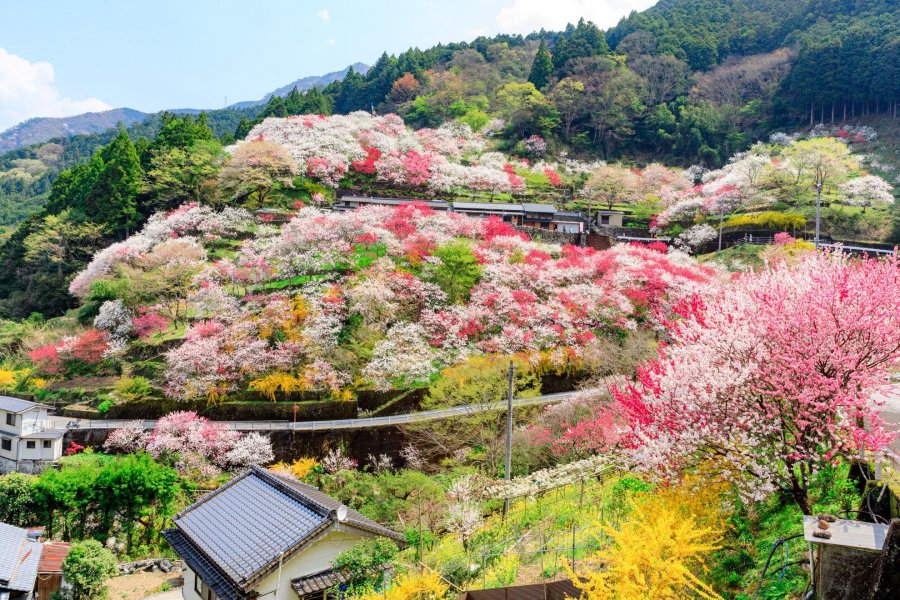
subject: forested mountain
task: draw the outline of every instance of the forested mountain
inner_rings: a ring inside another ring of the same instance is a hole
[[[295,87],[299,92],[304,92],[313,88],[323,88],[332,82],[342,80],[351,68],[360,73],[366,73],[369,67],[363,63],[358,62],[341,70],[329,73],[319,76],[309,76],[298,79],[267,94],[262,99],[255,101],[245,101],[236,103],[229,106],[229,108],[245,108],[257,106],[265,103],[275,96],[287,96]]]
[[[98,133],[106,131],[114,127],[120,122],[128,125],[142,120],[149,115],[129,108],[119,108],[101,112],[88,113],[62,118],[33,118],[18,124],[0,133],[0,152],[6,152],[23,146],[43,143],[53,138],[69,136],[79,134]]]

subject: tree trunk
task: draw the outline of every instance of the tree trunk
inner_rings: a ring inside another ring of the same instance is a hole
[[[836,103],[832,102],[831,109],[831,124],[835,123],[834,122],[835,112],[835,104]]]

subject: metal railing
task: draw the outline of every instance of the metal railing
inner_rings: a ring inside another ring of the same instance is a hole
[[[426,422],[493,411],[506,410],[506,401],[494,402],[459,406],[390,416],[318,421],[300,421],[296,422],[272,420],[256,421],[222,421],[216,422],[234,430],[243,431],[317,431],[361,429]],[[117,429],[131,423],[139,423],[143,429],[154,429],[156,420],[134,420],[120,419],[112,420],[72,419],[66,427],[71,430]],[[577,392],[563,392],[528,398],[518,398],[513,401],[513,407],[522,407],[548,404],[561,401],[570,397]]]

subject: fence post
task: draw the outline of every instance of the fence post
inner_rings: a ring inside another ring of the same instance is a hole
[[[482,589],[487,589],[486,586],[486,558],[485,553],[486,552],[482,551],[482,558],[481,565],[483,580],[483,585]]]
[[[575,558],[576,538],[576,531],[574,523],[572,526],[572,567],[573,573],[575,570],[576,562]]]

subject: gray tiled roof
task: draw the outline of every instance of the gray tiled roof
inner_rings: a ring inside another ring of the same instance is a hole
[[[41,543],[28,539],[26,530],[0,522],[0,589],[29,592],[33,589],[43,547]]]
[[[287,552],[329,521],[327,511],[295,497],[280,486],[273,485],[253,469],[207,496],[178,515],[174,523],[192,542],[236,583],[248,580],[283,552]]]
[[[224,573],[207,557],[177,528],[165,530],[162,534],[179,556],[221,600],[242,600],[248,596]]]
[[[40,431],[25,435],[22,436],[23,439],[55,439],[60,438],[64,436],[67,430],[61,429],[50,429],[48,430]]]
[[[27,538],[27,534],[26,530],[3,523],[0,523],[0,588],[4,583],[9,582],[12,578],[19,559],[21,549]]]
[[[15,573],[11,582],[7,585],[8,589],[19,591],[28,592],[32,591],[34,588],[41,556],[43,550],[43,546],[40,542],[33,540],[28,540],[22,547],[17,567]]]
[[[472,211],[516,212],[523,212],[522,204],[484,202],[454,202],[453,206],[453,210]]]
[[[556,212],[556,208],[552,204],[532,203],[522,203],[522,208],[527,212],[536,212],[553,214]]]
[[[337,510],[342,504],[311,486],[273,474],[259,467],[253,467],[178,514],[174,520],[177,530],[166,531],[166,538],[189,565],[211,570],[212,582],[201,576],[212,589],[215,579],[225,577],[235,589],[247,591],[254,581],[272,569],[283,552],[285,557],[292,555],[337,521]],[[342,524],[403,542],[404,537],[349,509]],[[221,597],[231,597],[225,584]]]
[[[43,405],[26,400],[4,396],[0,396],[0,409],[7,412],[20,413],[25,412],[33,408],[44,407]]]
[[[314,593],[322,591],[347,582],[350,578],[350,573],[347,571],[337,571],[332,569],[328,569],[311,575],[296,578],[291,581],[291,585],[299,597],[310,595]]]

